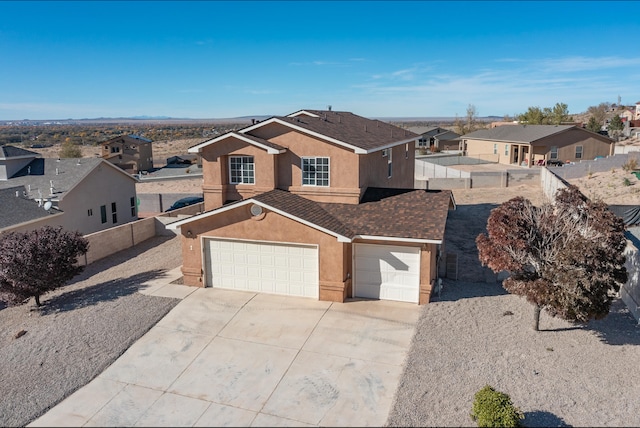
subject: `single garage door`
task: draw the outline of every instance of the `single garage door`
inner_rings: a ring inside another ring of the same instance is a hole
[[[420,248],[410,247],[367,244],[354,244],[354,296],[358,297],[419,303],[420,262]]]
[[[266,242],[245,241],[205,238],[205,268],[206,286],[238,290],[318,298],[319,294],[318,251],[317,246],[312,246]]]

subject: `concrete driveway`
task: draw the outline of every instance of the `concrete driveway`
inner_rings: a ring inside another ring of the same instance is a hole
[[[340,303],[323,302],[309,299],[168,284],[153,291],[159,295],[180,295],[185,298],[155,326],[94,380],[73,394],[28,426],[381,426],[386,422],[421,308],[413,304],[384,301],[356,300]]]

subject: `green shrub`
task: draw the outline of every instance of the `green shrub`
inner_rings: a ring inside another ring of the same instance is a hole
[[[512,403],[510,398],[507,394],[497,391],[488,384],[475,394],[471,417],[475,421],[479,427],[520,427],[520,419],[524,419],[523,413],[516,407]]]
[[[631,184],[630,180],[628,178],[624,178],[623,183],[624,186],[630,186]]]

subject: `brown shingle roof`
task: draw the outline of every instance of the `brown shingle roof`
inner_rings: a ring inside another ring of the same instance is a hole
[[[452,201],[452,192],[447,190],[439,191],[387,189],[369,188],[363,198],[371,201],[358,204],[319,203],[282,190],[273,190],[251,198],[294,216],[351,239],[359,235],[389,237],[409,239],[443,240],[448,209]]]
[[[322,207],[318,203],[283,190],[276,189],[271,191],[254,196],[252,199],[270,206],[291,215],[351,239],[354,234],[346,225],[337,219]]]
[[[452,201],[452,193],[448,190],[438,191],[413,190],[389,196],[383,195],[380,199],[355,205],[351,204],[319,204],[358,235],[378,236],[410,239],[443,240],[448,210]],[[366,192],[373,192],[387,189],[370,189]],[[367,193],[363,198],[367,198]]]
[[[399,144],[406,141],[419,138],[419,135],[386,122],[365,118],[349,112],[310,110],[302,110],[287,116],[278,116],[248,127],[246,131],[241,131],[246,135],[253,129],[275,120],[296,127],[302,128],[311,132],[322,135],[369,152]]]
[[[233,208],[237,205],[247,205],[251,200],[284,215],[293,217],[312,227],[322,229],[336,236],[345,238],[349,241],[359,236],[370,236],[403,239],[443,241],[448,210],[453,205],[452,192],[448,190],[436,191],[405,189],[393,189],[371,188],[365,193],[362,204],[319,203],[283,190],[275,189],[244,200],[231,203],[220,208],[172,223],[170,228],[174,228]]]

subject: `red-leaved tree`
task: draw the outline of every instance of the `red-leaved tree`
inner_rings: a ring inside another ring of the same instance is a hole
[[[24,304],[30,297],[34,297],[37,306],[41,306],[40,296],[61,286],[84,270],[84,266],[76,264],[78,257],[85,254],[88,249],[88,241],[78,232],[65,231],[60,227],[55,228],[47,226],[26,232],[11,232],[0,235],[0,300],[12,305]]]
[[[600,319],[608,315],[614,295],[627,280],[624,252],[626,245],[623,220],[608,209],[604,203],[590,201],[574,185],[558,191],[554,201],[536,207],[527,199],[520,197],[513,198],[491,211],[487,224],[487,234],[480,234],[476,239],[480,262],[495,272],[508,271],[511,275],[503,281],[503,287],[511,293],[523,296],[535,306],[534,329],[539,330],[540,309],[545,309],[549,314],[574,322],[586,322],[591,319]]]

